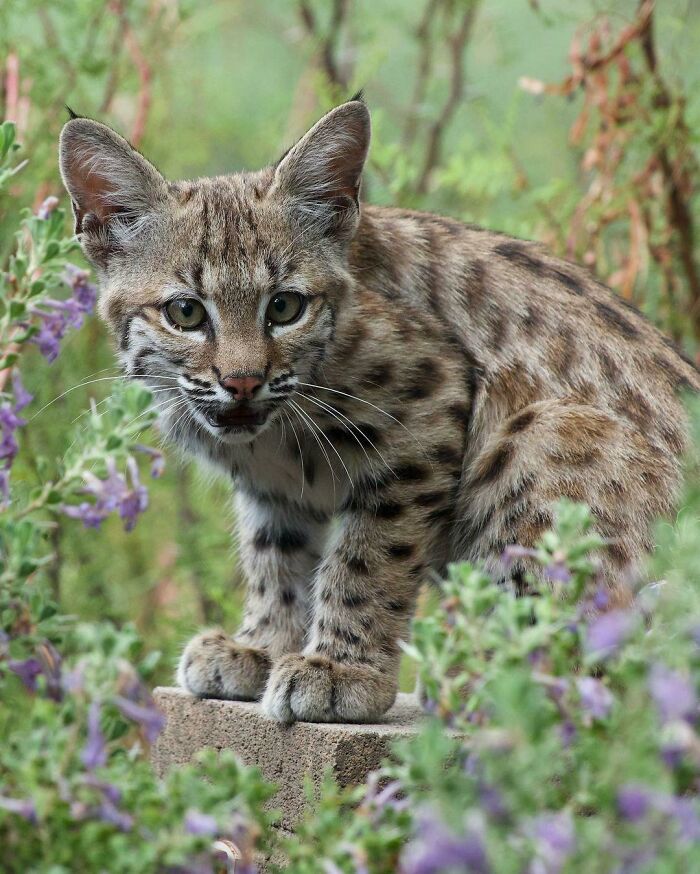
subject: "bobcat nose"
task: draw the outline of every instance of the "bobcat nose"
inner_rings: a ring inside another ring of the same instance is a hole
[[[250,400],[260,388],[263,384],[263,374],[230,374],[219,379],[221,386],[228,390],[237,400]]]

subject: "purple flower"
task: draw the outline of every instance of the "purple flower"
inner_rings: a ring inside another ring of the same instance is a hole
[[[9,470],[18,452],[18,446],[15,434],[16,430],[27,423],[19,414],[32,400],[33,396],[24,388],[19,372],[14,369],[12,378],[13,384],[13,400],[4,402],[0,407],[0,460],[4,460],[2,467],[2,480],[0,484],[0,492],[3,497],[3,503],[9,499]]]
[[[627,784],[618,791],[617,798],[617,804],[620,815],[629,822],[636,822],[645,817],[651,805],[652,799],[651,793],[645,788],[641,786],[633,784]]]
[[[39,206],[36,212],[37,217],[42,220],[47,220],[51,214],[59,205],[59,201],[57,197],[53,196],[48,196]]]
[[[0,809],[2,809],[20,816],[32,823],[36,823],[38,820],[36,809],[34,803],[28,799],[18,799],[4,796],[0,796]]]
[[[609,714],[614,702],[613,696],[609,689],[599,680],[592,677],[585,676],[577,679],[576,683],[579,693],[583,709],[591,718],[601,720],[606,718]]]
[[[148,494],[146,489],[140,482],[138,471],[138,467],[134,459],[130,457],[127,464],[132,484],[132,489],[123,496],[119,503],[119,512],[121,517],[124,521],[126,531],[131,531],[136,523],[137,516],[148,508]]]
[[[572,575],[566,563],[566,554],[560,550],[556,550],[552,556],[552,559],[544,569],[544,574],[550,581],[564,584],[568,583],[572,579]]]
[[[13,388],[14,408],[17,413],[29,405],[33,399],[33,396],[24,388],[19,371],[15,369],[13,372]]]
[[[133,825],[133,817],[127,813],[121,810],[106,797],[96,812],[96,816],[103,821],[113,825],[121,831],[130,831]]]
[[[556,813],[545,813],[535,819],[530,828],[530,834],[534,841],[536,857],[539,864],[535,870],[548,874],[558,874],[575,849],[575,834],[574,823],[570,813],[566,811]]]
[[[72,671],[64,672],[62,682],[63,690],[70,693],[82,691],[84,684],[84,665],[81,661]]]
[[[534,557],[538,554],[536,550],[516,544],[507,546],[502,554],[501,559],[506,568],[510,568],[518,559]]]
[[[601,611],[605,610],[609,607],[610,600],[608,591],[604,587],[599,587],[596,591],[593,598],[593,603],[596,610]]]
[[[96,505],[91,504],[87,502],[83,502],[78,505],[61,505],[61,511],[68,517],[82,521],[86,528],[91,528],[98,529],[109,513]]]
[[[131,482],[131,489],[125,477],[116,470],[114,461],[111,457],[107,463],[107,475],[105,479],[100,479],[89,471],[84,476],[86,484],[82,492],[94,497],[94,503],[84,502],[78,505],[62,505],[61,509],[64,514],[72,518],[80,519],[87,528],[98,528],[111,512],[118,511],[123,520],[126,531],[131,531],[136,523],[137,516],[148,507],[148,494],[146,489],[140,482],[137,465],[133,458],[129,458],[127,464]]]
[[[36,692],[36,679],[42,672],[42,665],[36,658],[32,657],[24,660],[8,660],[8,668],[19,677],[27,689],[32,692]]]
[[[153,706],[144,706],[136,703],[122,696],[115,696],[114,701],[122,714],[128,719],[138,723],[142,728],[148,743],[153,743],[157,738],[165,724],[165,716]]]
[[[159,478],[163,473],[165,466],[165,462],[163,454],[159,451],[151,447],[141,444],[139,444],[134,447],[135,450],[148,456],[151,460],[150,474],[152,478]]]
[[[436,874],[454,869],[472,874],[487,874],[491,870],[482,839],[473,830],[464,835],[458,836],[451,831],[432,813],[425,813],[419,818],[416,837],[406,849],[401,858],[401,874]]]
[[[700,819],[697,798],[670,796],[660,804],[661,809],[677,823],[681,839],[688,842],[695,843],[700,842]]]
[[[62,698],[61,669],[61,657],[53,645],[46,641],[39,645],[36,656],[23,660],[9,660],[8,666],[22,681],[27,689],[32,692],[37,692],[37,677],[43,674],[46,680],[46,691],[49,698],[59,702]]]
[[[636,618],[630,611],[614,610],[595,618],[588,627],[585,644],[589,654],[600,659],[605,659],[614,653],[632,632],[636,625]]]
[[[77,328],[82,325],[85,315],[93,310],[96,299],[96,287],[88,282],[89,274],[73,265],[67,265],[64,281],[71,286],[72,295],[64,301],[46,298],[40,303],[43,309],[39,306],[32,307],[30,312],[38,318],[38,331],[31,339],[38,347],[50,363],[58,356],[60,349],[60,342],[70,327]]]
[[[652,666],[649,678],[649,690],[659,712],[662,722],[666,723],[674,721],[685,720],[690,721],[696,716],[698,703],[694,688],[688,678],[684,677],[680,672],[672,670],[661,664],[656,664]]]
[[[42,672],[46,680],[46,689],[48,697],[57,702],[61,701],[63,697],[62,670],[62,659],[60,654],[50,642],[45,641],[38,646],[37,654],[42,667]]]
[[[480,806],[491,819],[498,821],[504,821],[508,819],[508,811],[502,793],[493,785],[480,781],[478,788]]]
[[[196,835],[206,835],[211,836],[216,835],[219,831],[219,827],[215,818],[200,811],[191,808],[186,811],[184,819],[184,828],[189,834]]]
[[[122,796],[121,790],[116,786],[106,781],[98,779],[94,774],[85,774],[82,778],[82,783],[102,793],[112,804],[117,805],[120,803]]]
[[[107,757],[105,739],[101,729],[101,706],[99,701],[93,700],[90,705],[87,721],[87,741],[81,753],[81,759],[84,765],[88,770],[92,770],[105,764]]]
[[[570,719],[565,719],[563,723],[559,727],[559,732],[562,745],[567,750],[574,742],[577,736],[577,730],[574,722]]]

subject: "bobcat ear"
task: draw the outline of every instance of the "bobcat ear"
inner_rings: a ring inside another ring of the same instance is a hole
[[[72,199],[76,233],[81,235],[81,242],[89,258],[101,266],[105,266],[111,254],[121,249],[146,226],[157,208],[167,198],[167,183],[158,171],[123,138],[106,126],[92,120],[78,117],[66,122],[61,134],[59,156],[61,174],[64,184]]]
[[[359,194],[362,170],[366,159],[370,140],[370,117],[368,109],[360,99],[353,99],[329,112],[308,131],[301,140],[284,155],[276,167],[272,191],[281,193],[290,204],[302,225],[312,227],[325,236],[334,235],[350,237],[356,228],[359,212]]]

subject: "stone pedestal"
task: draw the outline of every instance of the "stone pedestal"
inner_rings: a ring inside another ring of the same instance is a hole
[[[152,760],[157,774],[162,775],[174,766],[190,761],[198,751],[206,747],[233,750],[244,764],[258,766],[265,778],[279,786],[272,805],[283,813],[279,826],[291,831],[306,806],[304,782],[306,776],[318,787],[326,769],[330,769],[340,786],[363,783],[368,773],[376,768],[389,751],[392,740],[414,732],[421,711],[414,695],[401,694],[382,722],[375,724],[337,724],[297,723],[284,727],[263,715],[257,703],[197,699],[182,690],[171,688],[157,688],[154,694],[157,705],[167,717],[167,723],[152,750]]]

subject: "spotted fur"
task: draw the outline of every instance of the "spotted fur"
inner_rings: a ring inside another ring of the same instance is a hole
[[[112,130],[79,117],[66,123],[61,142],[61,164],[84,250],[100,272],[102,315],[114,330],[125,372],[153,387],[165,437],[231,477],[235,485],[240,555],[249,581],[245,618],[232,638],[219,631],[201,633],[186,646],[178,671],[179,683],[198,696],[263,699],[264,709],[277,720],[373,720],[389,708],[396,693],[400,639],[406,637],[420,583],[454,559],[476,559],[502,577],[501,553],[509,542],[531,546],[552,522],[552,502],[562,495],[590,504],[600,533],[611,540],[602,571],[616,600],[625,600],[624,580],[651,545],[650,524],[674,508],[688,427],[678,392],[700,386],[697,372],[655,328],[577,265],[554,258],[539,246],[430,214],[358,205],[359,180],[369,144],[369,114],[356,99],[331,111],[275,165],[256,172],[172,184]],[[211,418],[248,402],[233,398],[223,384],[228,375],[254,377],[262,384],[249,405],[261,418],[255,425],[220,427]],[[201,301],[209,317],[198,331],[177,330],[164,315],[164,303],[182,295]],[[265,321],[267,302],[283,290],[301,294],[306,304],[298,321],[278,328]]]

